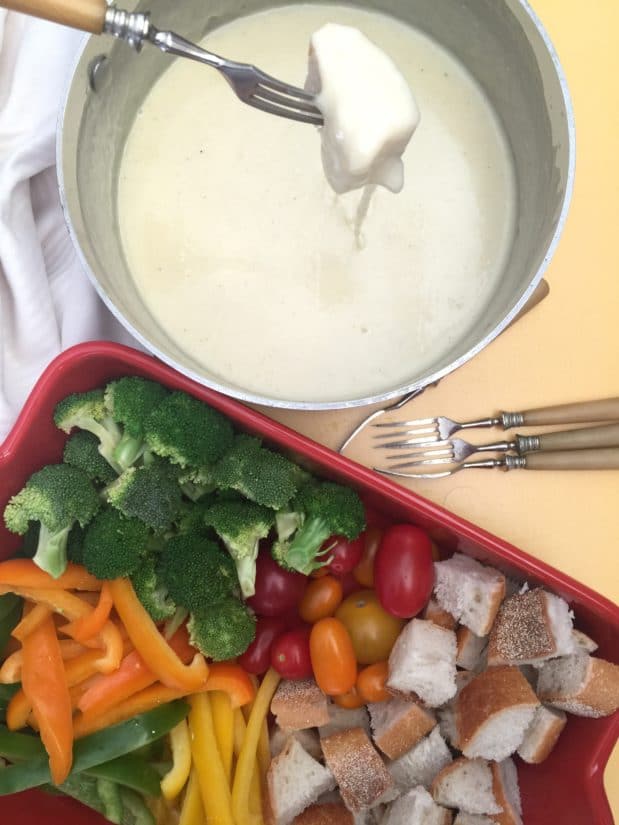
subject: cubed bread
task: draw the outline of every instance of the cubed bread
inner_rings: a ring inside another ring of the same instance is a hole
[[[328,699],[327,704],[329,719],[326,724],[319,726],[319,734],[321,738],[328,736],[335,732],[355,727],[361,727],[369,734],[371,729],[370,726],[370,719],[367,708],[363,706],[359,708],[349,709],[343,708],[334,703],[332,699]]]
[[[451,753],[440,733],[439,727],[435,726],[433,730],[405,754],[398,758],[387,763],[387,767],[399,791],[403,793],[418,786],[422,786],[429,789],[436,775],[452,761]]]
[[[572,634],[574,645],[574,654],[585,653],[593,654],[598,648],[598,644],[585,633],[577,629],[573,629]]]
[[[302,729],[293,731],[289,730],[284,730],[275,725],[270,736],[270,745],[271,757],[273,758],[280,754],[290,737],[294,737],[313,758],[320,761],[322,758],[322,752],[319,737],[317,731],[312,728]]]
[[[345,805],[354,814],[370,808],[379,803],[395,788],[394,783],[382,760],[363,728],[353,728],[348,730],[337,732],[321,740],[325,762],[335,778]]]
[[[488,641],[486,636],[478,636],[466,626],[462,625],[456,631],[457,652],[456,661],[457,666],[465,669],[468,671],[477,671],[483,669],[485,665],[485,657],[484,655]]]
[[[450,825],[452,821],[452,813],[436,803],[426,789],[422,787],[418,787],[409,791],[391,804],[384,815],[381,825]]]
[[[389,674],[387,682],[387,688],[400,693],[415,693],[428,707],[436,707],[448,701],[456,692],[456,632],[442,628],[430,621],[414,618],[406,625],[396,641],[389,658]]]
[[[542,701],[555,707],[576,715],[596,718],[609,715],[615,712],[619,706],[619,666],[603,659],[583,654],[562,658],[545,663],[540,669],[537,688],[539,697]]]
[[[435,801],[446,807],[459,809],[468,813],[494,815],[502,812],[502,808],[497,801],[493,789],[493,777],[491,767],[487,761],[479,758],[471,759],[460,757],[444,768],[433,781],[431,791]]]
[[[281,754],[271,761],[267,774],[267,783],[270,812],[275,825],[287,825],[306,808],[317,800],[320,795],[334,788],[336,783],[331,770],[321,765],[307,753],[295,738],[290,737]]]
[[[505,595],[505,577],[495,569],[483,565],[468,556],[457,553],[449,559],[435,563],[435,582],[434,595],[439,605],[478,636],[488,635],[500,605]]]
[[[425,607],[422,613],[422,617],[427,620],[432,621],[442,627],[449,630],[455,630],[457,622],[453,615],[439,605],[435,598],[431,597]]]
[[[516,751],[519,746],[539,704],[537,697],[526,679],[516,667],[498,667],[489,669],[479,674],[462,689],[454,703],[456,716],[457,737],[460,748],[465,756],[501,761]]]
[[[296,730],[321,726],[327,724],[330,720],[326,694],[322,692],[314,680],[281,680],[271,702],[271,711],[276,718],[277,725],[281,728],[289,730]]]
[[[496,825],[496,819],[492,819],[484,815],[479,815],[471,814],[459,811],[452,825]]]
[[[491,631],[488,646],[488,665],[539,663],[547,659],[572,653],[574,649],[572,630],[573,619],[568,605],[563,599],[540,588],[536,588],[513,596],[505,600],[501,606]]]
[[[400,697],[396,697],[384,702],[368,704],[370,714],[374,743],[389,758],[396,759],[408,751],[424,737],[437,723],[435,716],[413,699]]]
[[[293,825],[354,825],[353,816],[342,803],[326,803],[312,805],[295,818]]]
[[[498,803],[503,809],[501,813],[493,817],[498,825],[522,825],[522,807],[518,782],[517,770],[513,761],[509,758],[500,762],[492,762],[491,767],[493,779],[493,791]]]
[[[533,718],[517,751],[518,755],[526,762],[532,764],[539,764],[546,759],[554,747],[566,723],[567,718],[565,713],[561,710],[540,705]]]

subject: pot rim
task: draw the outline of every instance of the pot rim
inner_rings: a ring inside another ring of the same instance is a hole
[[[128,321],[104,290],[82,251],[71,217],[65,191],[63,164],[63,137],[65,117],[74,77],[92,35],[85,36],[72,65],[57,122],[56,141],[56,165],[60,199],[65,222],[78,260],[102,301],[117,320],[148,352],[189,378],[205,386],[246,403],[282,409],[309,411],[320,411],[363,407],[391,401],[434,384],[469,361],[503,332],[523,309],[542,279],[555,252],[564,229],[572,198],[574,185],[576,144],[574,112],[566,76],[549,34],[527,0],[517,0],[518,4],[528,16],[539,34],[550,57],[559,82],[565,110],[568,141],[567,150],[568,164],[564,198],[555,229],[541,264],[518,300],[500,322],[477,343],[446,366],[422,378],[373,395],[339,401],[294,401],[266,396],[231,386],[224,386],[217,381],[206,377],[183,365],[154,345]]]

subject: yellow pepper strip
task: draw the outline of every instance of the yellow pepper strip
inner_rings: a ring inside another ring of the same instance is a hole
[[[51,613],[50,609],[47,605],[41,604],[35,604],[31,609],[25,610],[21,621],[15,626],[11,632],[12,636],[21,642],[31,632],[39,626],[42,622],[46,620]]]
[[[221,691],[214,691],[210,693],[210,698],[215,736],[229,786],[232,778],[232,767],[234,739],[234,715],[229,695]]]
[[[232,810],[230,789],[219,752],[215,735],[210,699],[207,693],[203,692],[190,696],[190,706],[189,723],[191,732],[193,761],[198,777],[203,804],[208,825],[235,825]]]
[[[233,712],[233,746],[234,756],[238,759],[242,746],[246,731],[246,723],[242,708],[236,708]]]
[[[260,733],[257,750],[257,756],[260,769],[260,773],[261,781],[264,783],[271,759],[269,734],[267,720],[265,716]],[[244,716],[246,721],[249,719],[255,699],[254,695],[254,699],[248,704],[243,707]],[[259,686],[259,682],[256,676],[252,674],[247,674],[257,692]]]
[[[253,825],[262,825],[263,821],[262,806],[262,796],[260,776],[257,760],[255,760],[253,768],[249,793],[249,809]],[[234,753],[237,758],[240,753],[246,733],[246,723],[242,710],[238,708],[234,710]]]
[[[200,790],[200,786],[196,770],[192,769],[182,805],[179,818],[178,825],[204,825],[205,821],[204,812]]]
[[[266,673],[258,690],[249,718],[246,732],[237,763],[232,791],[232,807],[237,825],[248,822],[250,817],[250,790],[257,756],[257,752],[263,724],[269,711],[271,700],[281,677],[271,668]]]
[[[109,582],[116,610],[135,648],[155,675],[168,687],[194,692],[203,688],[208,676],[208,667],[202,654],[196,654],[191,664],[185,665],[167,642],[137,597],[129,579],[120,578]]]
[[[161,780],[161,791],[166,800],[170,801],[175,799],[181,792],[187,783],[191,769],[192,760],[191,753],[191,745],[187,723],[184,718],[169,734],[173,765]]]

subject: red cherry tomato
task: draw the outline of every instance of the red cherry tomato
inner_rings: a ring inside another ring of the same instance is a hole
[[[351,571],[359,562],[363,553],[364,545],[364,539],[363,534],[356,539],[351,541],[341,536],[334,536],[329,538],[322,546],[323,550],[328,548],[329,552],[327,556],[331,561],[323,567],[332,575],[340,577]]]
[[[265,548],[259,552],[256,567],[255,595],[246,600],[258,616],[280,616],[287,613],[297,606],[303,595],[308,579],[300,573],[288,571],[278,565],[273,559],[269,550]]]
[[[402,524],[392,526],[385,531],[376,555],[374,570],[375,588],[381,604],[386,611],[401,618],[409,618],[417,615],[426,604],[430,596],[434,582],[434,572],[431,541],[425,532],[419,528],[411,525]]]
[[[299,628],[285,633],[277,638],[271,648],[271,665],[283,678],[297,680],[310,678],[313,673],[309,641],[310,633],[308,628]]]
[[[290,625],[284,617],[260,617],[257,621],[255,638],[246,651],[236,661],[250,674],[261,675],[267,671],[271,663],[271,649],[275,640],[286,632]]]
[[[338,578],[342,586],[343,598],[345,599],[353,593],[362,589],[362,585],[358,581],[351,571]]]
[[[363,534],[364,540],[364,549],[361,559],[354,569],[353,573],[356,580],[364,587],[374,587],[374,564],[375,558],[382,536],[382,530],[374,526],[369,526]]]
[[[367,527],[375,527],[382,529],[388,526],[391,522],[389,518],[380,511],[376,509],[371,505],[364,501],[364,507]]]

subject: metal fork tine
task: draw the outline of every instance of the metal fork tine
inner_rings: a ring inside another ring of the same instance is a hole
[[[292,107],[296,110],[305,111],[313,114],[318,117],[321,116],[319,111],[315,105],[305,99],[298,99],[293,94],[287,95],[274,90],[269,86],[260,83],[257,86],[254,94],[259,96],[260,98],[268,100],[274,103],[288,107]]]
[[[376,440],[391,438],[391,439],[409,435],[423,436],[425,437],[419,439],[420,442],[430,442],[440,439],[439,431],[434,428],[419,428],[417,429],[401,430],[401,431],[377,434],[372,437]]]
[[[400,441],[396,441],[374,445],[376,449],[399,449],[415,445],[419,445],[421,446],[426,445],[430,446],[438,442],[438,435],[434,438],[428,438],[408,439]]]
[[[299,111],[290,106],[285,106],[277,105],[254,94],[244,100],[249,105],[260,110],[291,119],[316,125],[322,125],[322,117]]]
[[[259,70],[256,70],[259,80],[259,85],[282,93],[292,98],[309,102],[315,101],[315,95],[299,87],[296,87],[279,80]],[[316,108],[315,103],[313,108]]]
[[[421,466],[453,464],[453,457],[451,457],[432,459],[427,459],[412,461],[402,462],[391,466],[389,469],[395,470]]]
[[[430,449],[426,450],[420,449],[405,453],[396,453],[386,456],[386,460],[396,460],[411,459],[425,457],[437,457],[450,456],[454,461],[455,457],[453,449],[450,445],[446,445],[441,448],[436,450]]]
[[[376,423],[371,425],[378,428],[397,427],[412,427],[418,425],[438,424],[436,418],[432,417],[430,418],[402,421],[395,421]]]

